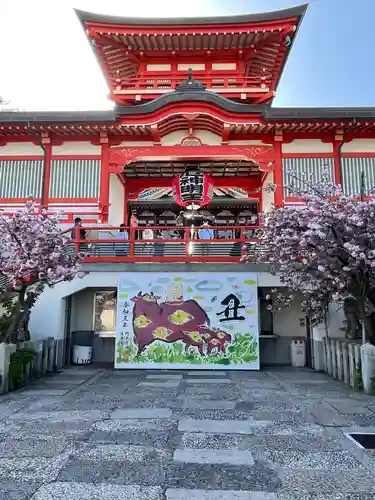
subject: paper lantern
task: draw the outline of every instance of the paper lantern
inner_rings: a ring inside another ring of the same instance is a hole
[[[173,191],[172,191],[174,199],[178,205],[192,209],[198,209],[203,206],[208,204],[212,200],[214,188],[213,182],[211,178],[208,174],[204,173],[197,167],[190,167],[182,174],[175,177],[172,184]]]

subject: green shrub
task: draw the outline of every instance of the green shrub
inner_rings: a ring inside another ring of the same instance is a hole
[[[196,348],[191,346],[185,351],[185,344],[179,341],[170,344],[162,342],[155,342],[147,347],[147,349],[139,356],[136,354],[137,350],[136,346],[132,343],[125,349],[122,343],[118,341],[117,348],[117,363],[124,363],[128,362],[139,363],[145,363],[149,362],[156,363],[178,363],[201,364],[221,364],[225,365],[250,363],[258,360],[258,347],[257,342],[251,333],[235,334],[234,342],[227,348],[227,353],[217,353],[201,356]]]
[[[362,374],[361,367],[361,363],[360,360],[358,366],[357,364],[356,373],[356,385],[358,389],[359,390],[363,391],[364,387],[363,386]]]
[[[16,309],[16,304],[14,298],[8,296],[0,299],[0,304],[2,311],[0,315],[0,342],[3,342],[6,337],[6,334],[11,324],[12,319]]]
[[[28,364],[33,361],[36,357],[36,353],[33,349],[27,348],[20,348],[10,355],[9,376],[10,382],[15,390],[20,387],[25,383],[25,371]]]

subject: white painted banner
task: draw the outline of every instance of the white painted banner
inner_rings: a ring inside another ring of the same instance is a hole
[[[164,187],[160,188],[151,188],[145,189],[141,191],[138,197],[138,200],[143,201],[147,201],[156,200],[172,193],[172,188],[170,187]]]
[[[115,368],[195,369],[222,369],[255,370],[259,369],[259,336],[258,313],[257,274],[245,273],[126,273],[119,276],[118,285],[117,308]]]

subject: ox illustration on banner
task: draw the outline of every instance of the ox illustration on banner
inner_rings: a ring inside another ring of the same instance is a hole
[[[120,275],[118,281],[115,368],[186,368],[259,369],[259,336],[258,313],[257,274],[241,273],[226,274],[221,273],[127,273]]]

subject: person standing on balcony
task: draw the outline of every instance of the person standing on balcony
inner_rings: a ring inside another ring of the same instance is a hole
[[[135,240],[136,239],[139,239],[138,231],[137,230],[138,224],[138,220],[136,210],[132,210],[132,214],[130,220],[130,227],[134,235]]]
[[[155,250],[154,255],[160,257],[164,256],[164,247],[165,245],[164,240],[167,239],[167,240],[171,238],[168,231],[164,230],[165,231],[159,230],[156,235],[156,239],[161,241],[156,242],[155,245]]]
[[[175,225],[176,224],[177,233],[178,233],[180,238],[183,239],[184,237],[184,231],[178,228],[180,228],[184,226],[184,220],[183,211],[180,211],[176,219]]]
[[[201,227],[198,232],[199,238],[201,240],[212,240],[214,237],[214,232],[210,227],[207,221],[205,221]],[[209,254],[209,243],[203,243],[202,246],[202,252],[205,256]]]
[[[79,216],[74,219],[74,226],[71,233],[71,239],[75,242],[74,246],[76,251],[77,251],[81,252],[85,250],[85,245],[81,241],[86,239],[86,232],[87,231],[82,228],[82,220]],[[77,243],[77,238],[79,241],[79,243]]]
[[[86,232],[82,227],[82,220],[80,217],[76,217],[74,220],[74,226],[71,233],[71,237],[74,241],[76,238],[77,228],[81,228],[79,231],[79,240],[85,240],[86,238]]]
[[[127,256],[129,252],[129,243],[126,243],[120,242],[115,244],[115,255],[118,256]],[[122,241],[120,240],[124,240],[128,241],[129,239],[129,234],[124,223],[122,223],[121,225],[120,223],[120,228],[116,235],[116,239]]]
[[[147,228],[142,231],[142,238],[144,241],[153,240],[154,240],[154,231],[151,229]],[[150,255],[152,253],[151,251],[153,247],[154,249],[154,243],[145,243],[145,245],[143,247],[143,253],[146,254]]]

